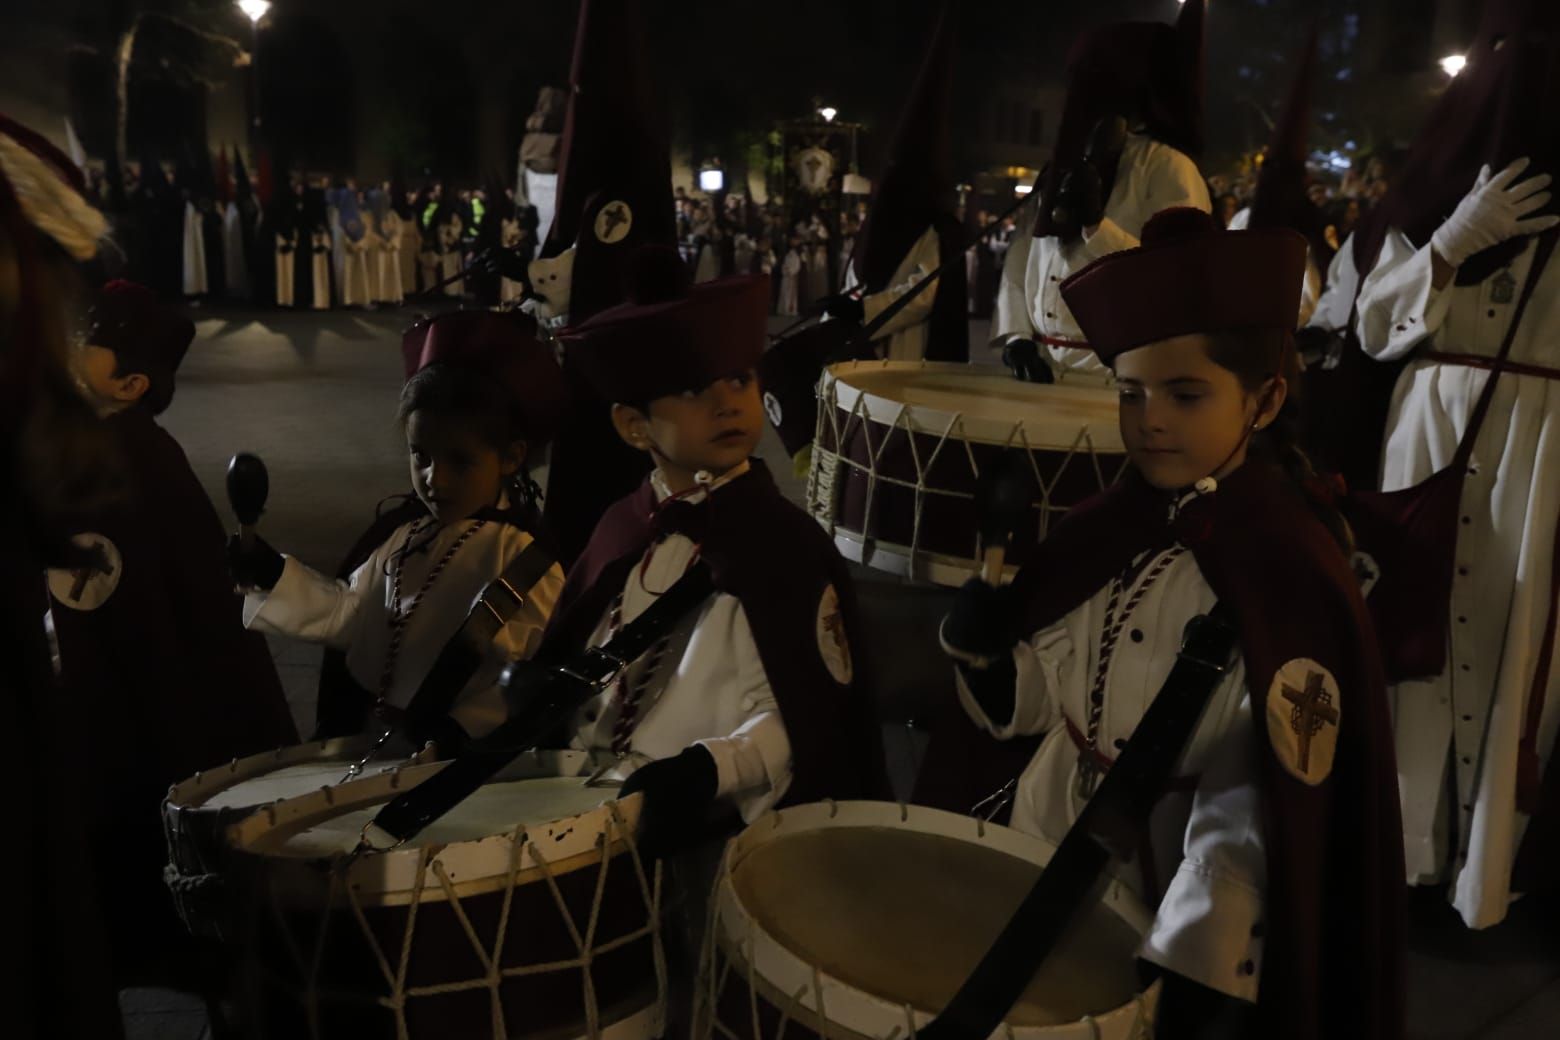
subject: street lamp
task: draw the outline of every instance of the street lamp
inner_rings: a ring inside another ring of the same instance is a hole
[[[723,170],[716,166],[707,166],[699,171],[698,180],[700,190],[710,194],[717,194],[723,191],[725,187],[725,176]]]
[[[258,63],[259,39],[258,23],[265,17],[272,5],[268,0],[237,0],[237,5],[244,15],[250,19],[252,31],[251,40],[250,81],[252,114],[250,139],[249,143],[252,150],[256,148],[262,124],[261,106],[260,75]]]
[[[1467,60],[1466,56],[1461,54],[1453,54],[1442,58],[1439,63],[1442,70],[1450,77],[1455,77],[1465,68]]]
[[[828,106],[818,108],[818,115],[826,122],[833,122],[838,113],[836,108]]]
[[[251,20],[252,24],[257,24],[262,19],[272,6],[269,0],[238,0],[237,5],[242,12]]]

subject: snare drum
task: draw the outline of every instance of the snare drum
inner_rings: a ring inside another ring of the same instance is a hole
[[[613,802],[615,788],[588,785],[596,761],[584,752],[527,753],[403,848],[352,856],[363,827],[391,797],[443,769],[442,762],[408,767],[272,804],[230,828],[235,865],[252,894],[247,962],[242,968],[245,1018],[260,1036],[323,1038],[607,1038],[633,1040],[661,1035],[667,981],[660,939],[659,874],[630,844],[640,799]]]
[[[1040,492],[1032,518],[1015,533],[1007,560],[1013,569],[1022,564],[1056,516],[1111,485],[1126,467],[1115,392],[1094,386],[1026,384],[997,367],[930,362],[865,361],[833,365],[819,383],[819,422],[807,487],[808,510],[829,528],[844,556],[890,572],[957,586],[978,570],[980,555],[975,495],[979,472],[1006,451],[1024,452]]]
[[[714,896],[714,921],[703,952],[696,1037],[736,1040],[833,1038],[837,1040],[907,1040],[943,1008],[984,955],[1055,850],[1040,839],[964,816],[919,807],[871,802],[806,804],[764,816],[730,842]],[[1140,990],[1135,967],[1136,951],[1153,918],[1124,884],[1109,882],[1099,903],[1082,911],[993,1037],[1015,1040],[1127,1040],[1151,1035],[1159,984]]]
[[[229,907],[221,882],[228,851],[226,827],[262,806],[340,783],[349,766],[360,759],[372,745],[371,737],[355,736],[286,747],[240,759],[201,772],[171,788],[163,804],[163,822],[169,857],[167,876],[180,916],[193,934],[232,939]],[[369,771],[384,771],[418,759],[416,754],[409,759],[390,755],[368,766]]]

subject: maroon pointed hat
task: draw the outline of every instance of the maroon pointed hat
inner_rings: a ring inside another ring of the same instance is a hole
[[[1123,22],[1091,30],[1078,38],[1067,58],[1068,89],[1052,159],[1038,188],[1043,195],[1034,231],[1037,238],[1058,233],[1051,219],[1052,203],[1063,176],[1082,160],[1092,131],[1102,117],[1121,114],[1140,123],[1146,135],[1194,157],[1200,153],[1204,144],[1203,87],[1204,0],[1185,0],[1175,24],[1140,21]]]
[[[536,445],[552,438],[568,406],[568,391],[552,348],[538,337],[535,320],[518,312],[481,311],[455,311],[418,320],[404,332],[402,342],[403,368],[408,379],[431,364],[447,364],[474,369],[503,384],[517,407],[526,437]]]
[[[668,134],[650,64],[647,35],[639,0],[582,0],[570,78],[571,90],[564,122],[555,217],[539,255],[548,259],[576,246],[569,306],[570,321],[576,323],[625,299],[623,287],[633,252],[645,244],[675,245],[676,237]]]
[[[1144,229],[1140,247],[1106,256],[1063,281],[1060,291],[1094,352],[1109,366],[1121,352],[1180,335],[1257,329],[1292,330],[1296,325],[1307,246],[1303,236],[1284,228],[1225,232],[1211,215],[1195,208],[1172,208],[1154,216]]]
[[[1487,0],[1482,6],[1480,26],[1462,69],[1452,80],[1425,122],[1404,160],[1394,186],[1356,236],[1356,257],[1362,276],[1371,269],[1389,227],[1400,229],[1416,246],[1423,246],[1472,187],[1482,165],[1489,164],[1493,174],[1523,156],[1533,160],[1524,177],[1546,172],[1560,178],[1560,4],[1552,0]],[[1527,244],[1520,236],[1474,256],[1458,270],[1458,283],[1478,282],[1511,261]]]
[[[955,31],[949,6],[943,5],[919,73],[902,113],[887,163],[877,179],[866,219],[853,251],[852,266],[869,293],[886,289],[900,263],[926,229],[942,216],[952,217],[951,102]]]
[[[1281,227],[1291,228],[1306,237],[1320,267],[1324,268],[1333,251],[1325,239],[1325,218],[1307,194],[1309,179],[1306,167],[1310,121],[1311,94],[1318,37],[1314,26],[1300,60],[1286,101],[1277,121],[1259,174],[1248,227],[1253,229]]]
[[[641,249],[634,255],[629,300],[569,329],[563,338],[570,356],[603,399],[618,403],[642,403],[692,390],[698,391],[718,380],[753,370],[765,349],[771,282],[766,276],[741,276],[690,285],[686,266],[673,248],[653,246]]]

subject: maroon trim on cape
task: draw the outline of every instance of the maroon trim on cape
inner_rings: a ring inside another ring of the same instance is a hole
[[[708,501],[708,528],[700,545],[700,560],[709,566],[717,589],[741,601],[792,747],[793,779],[782,805],[829,799],[885,798],[888,787],[882,761],[881,738],[872,710],[852,581],[833,544],[813,520],[781,496],[765,464],[754,459],[749,472],[717,490]],[[652,542],[656,496],[648,481],[605,513],[583,555],[571,569],[538,657],[557,662],[580,652]],[[838,595],[854,669],[852,681],[844,686],[833,678],[819,652],[817,630],[820,600],[831,583]]]
[[[1348,1035],[1393,1038],[1403,1036],[1404,862],[1390,721],[1373,629],[1347,561],[1296,490],[1277,472],[1253,461],[1222,481],[1217,492],[1189,503],[1167,524],[1169,500],[1133,476],[1067,515],[1014,583],[1029,599],[1022,632],[1052,623],[1083,602],[1138,553],[1176,540],[1190,547],[1206,580],[1238,617],[1254,726],[1261,756],[1268,872],[1262,981],[1258,1002],[1262,1036],[1309,1040]],[[1333,772],[1314,787],[1293,778],[1271,751],[1262,705],[1278,667],[1303,656],[1329,669],[1344,692]],[[973,725],[955,737],[976,754],[989,754],[1000,742],[972,740]]]

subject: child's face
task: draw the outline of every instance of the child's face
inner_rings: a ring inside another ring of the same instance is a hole
[[[100,415],[109,415],[132,405],[144,395],[150,386],[148,377],[141,373],[116,374],[118,367],[117,355],[112,351],[97,344],[79,344],[72,353],[71,362],[72,373],[83,395]]]
[[[1247,434],[1254,426],[1265,426],[1282,406],[1286,390],[1281,379],[1269,395],[1246,393],[1235,374],[1212,361],[1207,352],[1207,336],[1192,334],[1164,340],[1125,352],[1115,360],[1120,400],[1120,429],[1131,462],[1152,486],[1168,490],[1188,487],[1205,476],[1223,476],[1244,462]]]
[[[438,414],[418,410],[411,413],[406,423],[410,473],[414,490],[439,524],[448,524],[468,517],[481,508],[497,504],[504,479],[515,474],[523,458],[524,444],[518,444],[503,453],[484,440],[470,424]]]
[[[756,448],[763,429],[763,416],[758,385],[754,372],[749,371],[736,377],[719,380],[699,391],[659,398],[650,403],[648,416],[623,405],[613,410],[620,434],[632,446],[657,453],[657,464],[674,469],[670,476],[690,478],[702,469],[717,477],[747,461]]]

